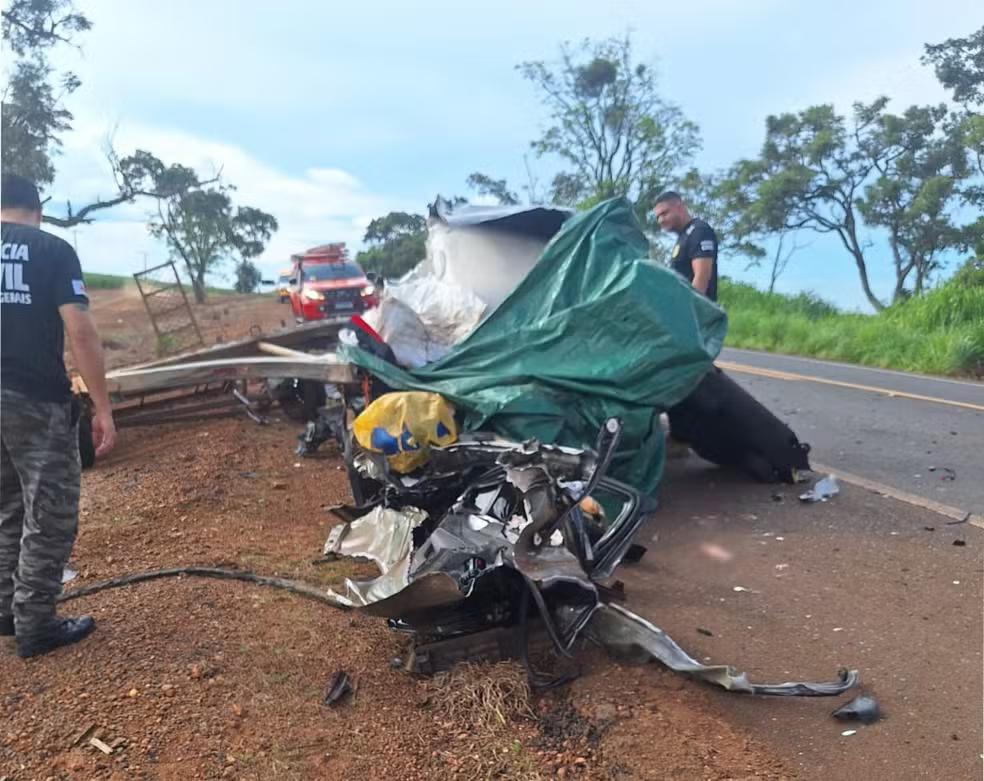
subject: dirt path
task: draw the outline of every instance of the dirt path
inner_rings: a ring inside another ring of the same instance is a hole
[[[143,302],[134,285],[118,290],[90,290],[91,308],[105,349],[108,368],[118,368],[155,358],[157,348],[157,341]],[[193,312],[207,346],[249,336],[251,329],[267,333],[293,323],[289,305],[280,303],[272,294],[256,295],[222,294],[212,293],[205,304],[193,306]]]
[[[494,734],[448,718],[427,700],[425,683],[388,664],[403,652],[403,640],[380,620],[343,612],[282,592],[235,582],[175,579],[102,592],[64,606],[96,616],[98,631],[83,644],[26,662],[16,658],[7,643],[0,653],[0,775],[15,779],[285,779],[344,778],[350,779],[541,778],[682,779],[793,778],[793,771],[741,728],[714,714],[710,691],[653,667],[623,667],[586,648],[581,656],[585,674],[572,686],[534,701],[535,721],[516,717]],[[235,566],[323,585],[367,568],[344,563],[315,566],[332,520],[322,508],[349,498],[337,456],[296,462],[292,453],[294,424],[259,427],[248,421],[227,419],[197,427],[176,425],[123,431],[115,454],[84,476],[79,539],[70,566],[81,574],[73,586],[143,569],[192,564]],[[359,681],[355,698],[333,709],[321,704],[327,682],[341,668]],[[110,757],[88,746],[72,747],[73,737],[92,724],[104,742],[127,741]]]
[[[416,679],[389,663],[405,652],[405,640],[376,619],[337,610],[291,594],[244,583],[181,578],[106,591],[65,604],[66,614],[91,613],[98,621],[97,633],[81,644],[26,662],[15,657],[10,641],[0,645],[0,778],[8,781],[122,779],[448,779],[795,779],[793,767],[718,711],[711,691],[656,667],[622,666],[591,648],[580,649],[581,676],[572,685],[531,699],[529,713],[509,713],[490,727],[466,708],[454,717],[433,697],[435,682]],[[116,451],[84,475],[79,537],[69,566],[80,574],[69,588],[140,570],[191,565],[234,567],[322,586],[373,573],[370,564],[316,564],[332,521],[324,508],[351,499],[340,459],[330,450],[316,459],[297,461],[293,453],[298,427],[278,420],[263,428],[243,419],[219,419],[203,424],[178,424],[123,430]],[[93,291],[93,309],[113,367],[151,359],[156,343],[139,297],[125,291]],[[209,343],[246,336],[254,325],[269,332],[290,318],[288,309],[270,296],[222,296],[195,310]],[[322,704],[326,685],[340,669],[357,681],[355,696],[332,708]],[[87,732],[117,749],[109,757],[78,737]],[[495,670],[475,673],[477,687],[492,685],[507,673]]]

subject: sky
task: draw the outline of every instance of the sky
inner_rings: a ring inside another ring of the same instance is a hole
[[[520,61],[556,58],[561,41],[632,34],[637,57],[656,66],[663,94],[699,125],[704,145],[693,163],[702,170],[720,169],[759,150],[767,115],[827,102],[846,112],[853,102],[887,94],[896,108],[946,100],[931,70],[919,64],[923,44],[970,34],[984,22],[980,0],[895,1],[692,0],[686,3],[581,0],[489,3],[280,0],[275,4],[250,0],[76,0],[94,27],[80,38],[82,50],[64,49],[55,62],[78,73],[83,86],[68,99],[75,129],[65,135],[51,198],[79,205],[114,190],[104,151],[109,140],[121,154],[139,148],[206,173],[217,170],[236,187],[235,201],[272,212],[281,226],[257,264],[267,277],[274,276],[293,252],[328,241],[345,241],[356,251],[369,220],[395,209],[421,213],[436,194],[468,194],[464,179],[475,170],[507,179],[514,190],[528,182],[524,157],[547,119],[534,90],[514,68]],[[77,246],[85,270],[126,275],[167,258],[166,248],[146,232],[149,203],[138,203],[98,214],[97,222],[61,233]],[[846,308],[866,308],[852,259],[830,238],[816,240],[795,256],[777,288],[784,291],[812,290]],[[872,276],[876,292],[887,296],[892,286],[889,260],[875,236]],[[764,271],[745,271],[742,259],[721,257],[721,273],[761,285],[768,283]],[[529,159],[541,186],[556,169],[556,161]]]

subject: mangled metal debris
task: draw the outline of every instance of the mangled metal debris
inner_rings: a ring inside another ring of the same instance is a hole
[[[845,721],[857,720],[865,724],[873,724],[881,718],[881,711],[877,700],[869,695],[861,694],[833,711],[831,715],[838,720]]]
[[[733,667],[725,665],[704,665],[690,656],[666,633],[648,621],[619,605],[613,604],[605,606],[597,612],[587,630],[589,636],[599,644],[620,655],[631,655],[644,661],[657,660],[674,671],[687,673],[728,690],[760,695],[783,696],[836,696],[857,685],[860,679],[858,671],[841,669],[838,680],[824,683],[789,682],[778,684],[758,684],[750,682],[745,673],[737,673]]]
[[[412,507],[396,510],[377,506],[364,516],[351,522],[333,527],[324,548],[325,556],[331,555],[367,558],[379,567],[381,575],[373,580],[362,582],[347,579],[345,594],[333,593],[338,600],[350,606],[363,607],[389,597],[408,586],[413,530],[427,519],[427,514]]]
[[[570,656],[579,636],[619,650],[626,647],[734,691],[786,695],[837,695],[858,682],[853,671],[830,683],[753,684],[726,666],[702,666],[653,625],[616,604],[625,594],[605,583],[621,561],[646,552],[631,542],[651,507],[663,467],[664,435],[658,416],[668,410],[672,432],[710,462],[739,466],[759,480],[795,483],[809,466],[808,449],[789,428],[713,366],[726,332],[726,314],[671,273],[649,262],[649,244],[629,202],[617,198],[550,228],[543,240],[556,233],[537,260],[528,252],[526,277],[484,300],[494,312],[445,343],[455,347],[434,362],[430,318],[422,304],[452,304],[453,321],[462,313],[453,297],[425,295],[425,301],[400,300],[421,320],[413,328],[376,322],[386,334],[427,336],[417,344],[388,344],[384,335],[363,321],[340,333],[338,355],[358,369],[363,397],[349,393],[342,408],[315,419],[301,437],[300,453],[308,454],[333,435],[346,459],[355,505],[335,511],[346,522],[327,543],[327,553],[376,559],[383,573],[373,581],[347,581],[337,600],[382,618],[414,639],[404,667],[429,672],[479,653],[516,654],[525,664],[534,685],[552,683],[531,671],[528,646],[542,636],[559,656]],[[468,275],[455,276],[450,244],[437,229],[428,259],[442,258],[443,282],[500,283],[503,276],[480,277],[492,267],[471,250],[454,255]],[[438,414],[401,412],[368,418],[383,409],[398,411],[411,392],[437,397],[453,407],[440,430]],[[518,253],[499,249],[503,262],[511,263]],[[594,449],[579,447],[601,429]],[[455,430],[468,432],[455,442]]]
[[[768,695],[825,696],[840,694],[858,683],[858,672],[844,670],[837,680],[825,683],[755,684],[726,665],[708,666],[693,659],[659,628],[616,603],[625,596],[605,583],[629,550],[632,540],[653,505],[630,486],[605,476],[620,442],[621,422],[610,418],[600,432],[595,449],[572,449],[531,441],[516,443],[473,433],[446,447],[432,447],[424,467],[409,475],[393,474],[384,455],[365,451],[350,439],[346,446],[347,460],[361,506],[336,511],[349,521],[333,529],[325,547],[326,554],[369,558],[378,564],[382,575],[369,581],[346,581],[344,592],[332,594],[339,601],[388,620],[390,627],[412,635],[414,647],[403,666],[426,673],[479,654],[520,657],[536,686],[555,684],[532,670],[527,651],[533,638],[540,638],[560,656],[572,656],[575,641],[582,636],[618,653],[629,651],[733,691]]]
[[[338,703],[344,698],[355,691],[350,678],[346,672],[339,670],[332,678],[328,685],[323,701],[325,705],[332,706]]]

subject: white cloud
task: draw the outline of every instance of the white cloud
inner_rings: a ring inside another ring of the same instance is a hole
[[[392,209],[418,211],[434,192],[463,193],[465,176],[475,170],[506,177],[515,189],[526,180],[521,158],[547,117],[535,91],[513,68],[524,59],[555,59],[560,41],[633,33],[638,57],[656,62],[664,92],[700,124],[706,145],[697,163],[704,168],[723,166],[759,150],[766,115],[831,101],[847,112],[852,101],[890,93],[893,109],[942,97],[931,71],[918,63],[923,43],[965,34],[981,0],[938,0],[934,3],[840,0],[817,5],[766,0],[695,0],[678,9],[648,0],[545,0],[535,3],[505,0],[494,6],[442,0],[421,4],[374,0],[352,3],[282,0],[275,4],[190,0],[85,0],[84,9],[95,27],[80,38],[83,50],[63,46],[54,57],[57,66],[75,69],[83,83],[67,104],[78,116],[58,165],[57,195],[80,205],[95,194],[110,195],[114,186],[100,150],[114,120],[122,123],[115,142],[122,152],[142,146],[167,160],[209,170],[214,163],[239,189],[236,200],[273,212],[282,226],[262,260],[263,271],[273,273],[296,249],[334,239],[356,244],[369,220]],[[75,230],[84,264],[93,269],[127,273],[165,255],[145,231],[146,204],[100,213],[98,223]],[[554,160],[532,161],[543,186]],[[789,279],[813,284],[793,268]]]
[[[166,163],[183,163],[204,174],[220,170],[224,180],[235,186],[234,203],[254,206],[275,215],[280,227],[257,263],[266,276],[272,275],[288,261],[290,254],[319,243],[344,240],[353,250],[360,244],[366,226],[371,219],[394,209],[408,210],[413,206],[368,191],[354,174],[321,161],[296,176],[264,162],[235,144],[204,138],[180,130],[131,124],[118,127],[113,138],[114,147],[122,153],[139,148],[150,150]],[[144,267],[145,262],[162,262],[168,256],[162,244],[147,234],[146,222],[152,203],[140,202],[97,213],[97,221],[70,231],[56,231],[77,245],[85,269],[108,273],[129,274]],[[93,117],[78,117],[74,131],[66,137],[64,154],[59,161],[59,176],[52,190],[54,202],[64,202],[69,196],[76,208],[95,197],[113,192],[114,185],[104,153],[106,132]]]

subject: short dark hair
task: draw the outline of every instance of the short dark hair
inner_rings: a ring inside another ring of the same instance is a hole
[[[41,204],[38,190],[34,183],[19,175],[10,173],[3,173],[0,179],[0,208],[7,209],[23,209],[29,211],[41,211]]]
[[[682,202],[682,198],[679,193],[673,190],[667,190],[660,194],[654,201],[654,205],[670,202],[671,203]]]

